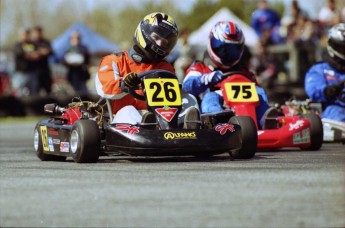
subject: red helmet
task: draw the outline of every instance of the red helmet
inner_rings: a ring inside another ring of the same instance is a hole
[[[239,61],[243,53],[244,47],[244,38],[242,30],[235,23],[228,21],[222,21],[215,24],[211,30],[209,38],[208,52],[214,64],[220,68],[225,70],[229,69]]]

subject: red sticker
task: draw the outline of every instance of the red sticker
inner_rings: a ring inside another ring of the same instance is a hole
[[[177,112],[178,109],[176,108],[165,107],[163,108],[158,108],[154,110],[167,121],[170,122],[173,118]]]
[[[234,125],[226,123],[224,124],[218,124],[215,128],[216,131],[219,131],[220,134],[223,135],[229,130],[230,132],[234,132],[235,130]]]
[[[133,126],[129,124],[116,124],[116,125],[115,129],[118,130],[123,131],[127,131],[128,134],[132,134],[139,133],[139,127]]]

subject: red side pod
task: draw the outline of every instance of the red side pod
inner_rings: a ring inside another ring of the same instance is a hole
[[[258,133],[258,148],[263,149],[267,148],[276,149],[286,147],[299,147],[301,148],[309,146],[311,144],[310,131],[310,122],[306,119],[297,117],[296,115],[291,117],[280,117],[279,121],[282,125],[279,129],[259,130]]]
[[[71,108],[66,110],[65,113],[60,117],[67,120],[67,125],[71,125],[75,123],[75,122],[81,118],[82,114],[79,108],[80,107],[74,107],[76,108]]]

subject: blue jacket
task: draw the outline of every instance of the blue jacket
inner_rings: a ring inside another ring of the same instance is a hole
[[[335,104],[345,107],[345,103],[337,99],[327,100],[324,95],[324,91],[325,87],[333,84],[337,84],[344,80],[345,80],[345,73],[341,73],[332,68],[328,63],[324,62],[319,62],[312,66],[307,73],[305,79],[305,89],[308,96],[314,101],[323,103],[324,105]]]
[[[310,99],[316,102],[321,102],[323,106],[324,110],[322,116],[323,118],[327,118],[336,120],[345,122],[345,102],[338,99],[326,99],[324,95],[324,89],[328,86],[334,84],[338,84],[345,79],[345,73],[341,73],[336,70],[330,66],[327,62],[319,62],[312,66],[307,73],[305,79],[305,88],[306,92]],[[345,100],[344,93],[342,99]],[[343,87],[343,94],[345,91]]]

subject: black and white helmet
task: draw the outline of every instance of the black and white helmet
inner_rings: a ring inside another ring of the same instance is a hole
[[[326,61],[333,67],[338,70],[342,72],[345,71],[345,23],[340,23],[335,25],[328,31],[327,42],[327,51],[328,55]]]

